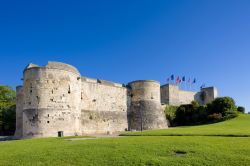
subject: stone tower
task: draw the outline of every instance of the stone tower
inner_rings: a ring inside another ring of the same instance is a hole
[[[140,81],[135,81],[128,84],[129,92],[130,97],[131,95],[131,102],[129,116],[129,126],[130,130],[143,130],[154,129],[167,128],[167,121],[163,111],[161,107],[160,90],[160,83],[156,81],[148,80],[138,80]]]
[[[218,95],[217,89],[214,87],[209,87],[205,88],[202,88],[200,92],[197,95],[197,100],[200,101],[201,104],[206,104],[212,102]]]
[[[178,105],[179,103],[179,86],[174,84],[167,84],[162,86],[161,87],[161,103],[167,104],[170,105]]]
[[[35,137],[52,136],[56,136],[58,131],[64,131],[64,135],[77,135],[80,131],[79,125],[80,121],[80,117],[81,109],[80,111],[81,89],[81,82],[80,75],[77,69],[71,66],[62,63],[54,62],[49,62],[47,66],[43,67],[39,67],[31,64],[27,66],[24,72],[24,86],[22,87],[23,95],[23,100],[22,109],[23,113],[22,126],[23,124],[22,133],[22,137]]]

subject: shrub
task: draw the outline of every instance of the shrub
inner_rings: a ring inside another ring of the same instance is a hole
[[[184,106],[182,104],[181,106],[177,108],[176,112],[176,116],[174,120],[174,123],[177,125],[185,125],[186,123],[186,112],[185,114],[186,111]]]
[[[223,120],[222,115],[221,113],[215,113],[208,115],[208,121],[211,122],[218,122]]]
[[[176,111],[178,107],[179,106],[171,106],[167,105],[164,111],[165,111],[166,117],[168,120],[170,124],[170,126],[175,126],[174,120],[176,116]]]
[[[237,109],[237,111],[241,113],[245,113],[245,108],[241,106],[240,105]]]
[[[177,108],[176,113],[176,118],[174,120],[175,124],[178,125],[189,125],[201,123],[200,122],[204,119],[202,118],[204,111],[200,105],[196,102],[193,101],[191,104],[181,105],[181,106]]]
[[[245,111],[244,107],[236,107],[235,102],[232,98],[228,97],[219,97],[221,98],[217,98],[213,101],[212,102],[205,105],[199,105],[198,101],[193,101],[189,104],[182,105],[178,107],[174,106],[167,106],[165,110],[166,116],[169,121],[171,126],[189,125],[202,124],[221,121],[231,119],[238,116],[238,112],[243,112]]]
[[[235,112],[236,112],[237,108],[235,104],[235,102],[232,98],[228,97],[218,97],[220,98],[216,98],[213,102],[212,100],[212,103],[208,105],[208,113],[211,114],[217,113],[217,114],[221,113],[223,115],[221,116],[226,116],[227,113],[232,111]]]
[[[234,118],[238,116],[238,112],[236,111],[227,111],[224,117],[223,116],[223,120],[228,120]]]

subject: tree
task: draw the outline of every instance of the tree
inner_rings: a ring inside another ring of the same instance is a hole
[[[236,108],[235,101],[230,97],[220,97],[216,98],[211,104],[209,104],[208,108],[209,114],[217,113],[221,113],[223,115],[221,116],[225,116],[228,112],[236,112],[237,110],[237,106]]]
[[[245,108],[241,106],[238,106],[237,111],[241,113],[245,113]]]
[[[217,98],[211,103],[207,105],[208,110],[208,114],[213,116],[210,116],[210,119],[212,119],[212,117],[216,117],[215,120],[216,121],[218,121],[219,117],[221,117],[220,121],[221,120],[225,120],[233,118],[237,116],[238,114],[237,110],[237,106],[235,105],[235,101],[230,97],[221,97]]]
[[[16,99],[16,93],[12,88],[8,86],[0,85],[0,134],[13,134],[15,130],[15,121]]]

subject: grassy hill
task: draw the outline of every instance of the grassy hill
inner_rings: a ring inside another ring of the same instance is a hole
[[[249,165],[250,161],[250,144],[249,129],[250,115],[243,115],[232,120],[215,124],[201,126],[187,127],[179,127],[175,129],[151,131],[146,131],[139,134],[142,136],[138,136],[113,138],[106,138],[72,141],[59,138],[53,138],[33,139],[16,141],[0,142],[0,165],[9,166],[15,165],[19,166],[48,165],[60,165],[64,166],[73,165],[105,165],[109,166],[126,165],[169,165],[173,166],[178,165],[198,165]],[[190,135],[211,135],[209,136],[167,136],[167,134],[172,135],[181,135],[182,133]],[[215,135],[226,135],[226,137],[220,136],[212,136]],[[231,134],[238,137],[229,137]],[[134,135],[137,133],[125,133]],[[166,135],[164,136],[153,136],[154,135]],[[147,134],[152,136],[143,136]],[[246,137],[239,137],[244,135]]]
[[[244,114],[240,114],[239,117],[226,121],[218,123],[196,126],[192,126],[176,127],[167,129],[157,130],[149,130],[141,132],[128,132],[121,135],[132,136],[142,136],[140,135],[149,136],[239,136],[241,137],[246,136],[250,136],[250,115]]]

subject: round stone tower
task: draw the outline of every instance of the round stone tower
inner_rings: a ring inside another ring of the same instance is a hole
[[[32,64],[28,65],[24,71],[23,100],[23,137],[44,137],[57,136],[58,132],[62,131],[65,136],[69,135],[77,135],[80,131],[80,117],[81,87],[81,83],[80,74],[77,69],[72,66],[66,64],[55,62],[49,62],[47,66],[41,67]]]
[[[140,81],[135,81],[128,84],[129,94],[131,102],[130,108],[130,112],[128,113],[129,121],[129,129],[132,130],[144,130],[155,129],[166,128],[168,127],[166,118],[164,113],[161,107],[160,92],[160,83],[156,81],[150,80],[138,80]]]

